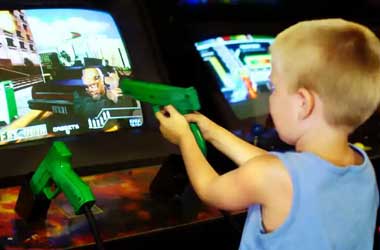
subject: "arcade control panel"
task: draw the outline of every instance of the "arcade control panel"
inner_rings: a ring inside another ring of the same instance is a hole
[[[294,146],[287,144],[280,139],[278,133],[271,122],[267,122],[264,126],[259,123],[253,123],[246,128],[237,131],[235,134],[253,144],[259,147],[269,151],[290,151],[294,150]],[[376,113],[367,120],[367,121],[355,130],[349,137],[349,142],[358,146],[365,150],[372,161],[379,160],[380,162],[380,115]]]

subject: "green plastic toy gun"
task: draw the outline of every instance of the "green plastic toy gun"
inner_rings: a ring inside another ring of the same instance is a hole
[[[72,154],[63,142],[54,142],[47,154],[29,181],[29,180],[22,186],[16,205],[16,212],[23,218],[27,220],[37,220],[42,218],[46,218],[46,214],[51,200],[55,197],[62,191],[74,210],[75,214],[79,214],[83,213],[84,207],[90,208],[95,202],[95,198],[90,188],[73,170],[71,166],[71,158]]]
[[[120,87],[125,95],[129,95],[140,101],[150,103],[152,106],[154,112],[159,111],[160,107],[171,104],[182,114],[187,114],[200,109],[200,105],[197,93],[194,87],[185,88],[177,87],[156,83],[132,80],[125,78],[120,81]],[[199,147],[205,156],[207,152],[206,143],[196,123],[190,123],[190,127]]]

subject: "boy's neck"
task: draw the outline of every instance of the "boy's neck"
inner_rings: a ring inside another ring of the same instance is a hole
[[[300,137],[296,144],[296,151],[301,152],[310,152],[316,155],[325,160],[330,162],[335,165],[343,167],[350,165],[357,165],[361,164],[363,160],[360,154],[355,151],[349,146],[348,137],[348,133],[336,129],[327,128],[323,129],[315,129],[308,133],[306,133]]]

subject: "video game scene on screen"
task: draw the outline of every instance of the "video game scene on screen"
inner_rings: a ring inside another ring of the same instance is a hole
[[[268,114],[268,100],[271,90],[271,86],[268,80],[271,68],[271,58],[268,49],[274,38],[262,36],[254,36],[250,34],[243,34],[239,35],[222,36],[213,38],[195,43],[196,48],[205,62],[210,66],[217,79],[218,85],[224,97],[231,107],[236,116],[240,119],[244,119],[250,116],[262,116]]]
[[[124,127],[140,127],[143,123],[143,116],[140,102],[128,96],[123,95],[119,86],[119,80],[123,77],[131,77],[133,73],[127,51],[113,18],[107,13],[99,11],[79,9],[34,9],[24,10],[0,11],[0,107],[0,145],[4,144],[21,142],[56,136],[63,136],[94,131],[114,131]]]

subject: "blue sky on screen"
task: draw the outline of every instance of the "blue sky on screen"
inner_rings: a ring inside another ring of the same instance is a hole
[[[81,37],[92,37],[114,39],[120,39],[120,34],[112,17],[107,13],[99,11],[75,9],[39,9],[35,10],[27,10],[26,12],[27,20],[31,27],[32,33],[37,45],[39,51],[51,50],[50,46],[54,46],[60,43],[61,41],[71,39],[73,33],[79,33]]]
[[[87,57],[98,58],[106,58],[114,66],[122,66],[119,53],[123,55],[124,61],[124,66],[130,67],[130,64],[124,43],[117,26],[113,18],[109,13],[95,10],[77,9],[36,9],[25,11],[26,15],[38,53],[54,52],[59,53],[63,51],[69,54],[71,58],[83,58]]]

